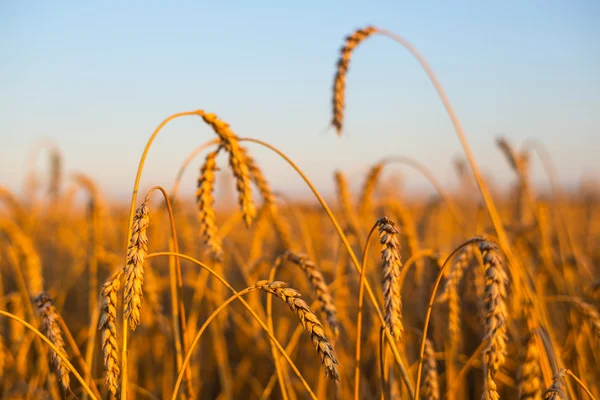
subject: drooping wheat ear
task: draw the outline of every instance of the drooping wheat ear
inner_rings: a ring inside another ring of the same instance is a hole
[[[567,398],[563,381],[564,379],[562,372],[556,375],[553,379],[552,383],[543,393],[543,400],[566,400]]]
[[[216,216],[214,206],[214,197],[213,193],[215,185],[215,172],[217,171],[216,158],[221,148],[218,149],[208,154],[200,170],[200,175],[197,182],[197,189],[195,194],[201,233],[212,257],[219,259],[223,256],[222,244],[218,233],[219,229],[216,223]]]
[[[333,86],[333,90],[332,107],[333,115],[331,123],[336,129],[338,136],[341,136],[342,132],[345,102],[345,97],[346,75],[348,71],[352,53],[355,48],[364,40],[377,31],[374,27],[368,26],[364,28],[357,30],[347,37],[344,45],[340,51],[340,57],[338,60],[336,73]]]
[[[522,340],[522,347],[520,357],[520,366],[517,377],[519,390],[519,398],[522,400],[536,400],[541,398],[542,390],[542,377],[540,352],[536,342],[536,337],[533,312],[531,304],[527,304],[524,308],[524,316],[526,328]]]
[[[572,297],[570,300],[576,308],[577,312],[581,315],[582,319],[587,322],[591,330],[595,340],[597,340],[600,344],[600,313],[596,310],[594,306],[576,297]]]
[[[435,357],[435,352],[433,344],[428,338],[425,343],[424,362],[424,378],[422,390],[422,399],[433,400],[437,400],[440,398],[439,391],[439,387],[437,367],[437,363]]]
[[[275,196],[268,182],[261,169],[253,157],[249,154],[245,148],[241,147],[241,150],[245,158],[250,174],[260,193],[268,209],[275,228],[285,249],[290,249],[292,245],[291,232],[290,227],[285,220],[279,213]]]
[[[336,367],[339,363],[335,357],[332,347],[326,335],[322,325],[319,321],[317,317],[307,304],[300,297],[300,293],[293,289],[289,288],[289,284],[278,281],[271,282],[263,280],[256,283],[255,287],[261,290],[274,295],[287,303],[289,307],[296,315],[305,331],[310,334],[312,342],[316,349],[326,370],[326,375],[331,379],[339,382],[339,375]]]
[[[461,336],[461,312],[459,291],[459,287],[465,271],[470,264],[473,254],[473,246],[466,246],[457,257],[454,265],[450,270],[443,295],[446,297],[448,306],[448,318],[449,340],[452,347],[458,346]]]
[[[24,276],[29,294],[32,298],[38,296],[43,290],[44,282],[42,272],[42,265],[39,257],[30,238],[22,232],[18,226],[12,222],[4,219],[0,224],[0,232],[4,232],[16,249],[19,260],[23,265]]]
[[[395,223],[386,217],[382,217],[377,220],[380,242],[382,246],[381,253],[381,257],[383,261],[383,277],[382,282],[383,288],[385,315],[385,322],[391,333],[396,340],[402,340],[403,327],[402,320],[402,304],[399,285],[400,271],[402,265],[400,257],[400,246],[398,240],[398,236],[399,232],[395,226]]]
[[[146,199],[136,211],[131,228],[132,233],[130,243],[128,249],[127,260],[125,268],[124,310],[125,315],[132,330],[136,330],[140,320],[140,314],[143,295],[144,271],[144,261],[148,250],[147,245],[148,241],[147,232],[147,228],[149,224],[149,214],[148,199]]]
[[[59,325],[58,314],[52,303],[52,300],[48,294],[42,291],[35,299],[36,306],[39,314],[42,320],[42,331],[55,346],[60,351],[66,356],[66,352],[62,332]],[[69,390],[70,377],[69,376],[69,369],[66,364],[58,355],[54,350],[50,350],[52,362],[59,377],[62,386],[65,391]]]
[[[365,216],[371,211],[372,207],[375,190],[378,181],[383,169],[383,164],[379,163],[371,167],[368,173],[365,181],[363,185],[360,197],[359,204],[359,212],[361,216]]]
[[[486,315],[485,338],[489,341],[484,351],[484,361],[487,371],[486,381],[483,398],[494,400],[499,399],[497,388],[494,377],[504,363],[507,353],[507,326],[506,322],[507,316],[506,302],[508,278],[504,268],[503,262],[498,253],[498,247],[494,243],[483,241],[478,244],[483,259],[485,280],[485,293],[484,298]]]
[[[53,147],[50,151],[50,172],[49,193],[51,197],[55,199],[58,195],[60,187],[62,172],[62,158],[59,150],[57,147]]]
[[[211,125],[215,133],[219,136],[229,155],[229,163],[236,181],[236,186],[238,193],[239,202],[244,218],[246,225],[249,226],[256,215],[256,209],[252,199],[251,182],[250,175],[246,159],[238,138],[236,134],[232,131],[227,123],[219,119],[215,114],[209,113],[199,110],[198,113],[207,124]]]
[[[315,263],[306,255],[293,253],[288,251],[285,255],[287,260],[299,266],[304,272],[308,278],[313,289],[317,295],[317,299],[320,304],[321,310],[325,315],[332,333],[336,338],[339,334],[340,325],[337,316],[337,310],[335,306],[327,284],[321,272]]]
[[[118,391],[118,385],[120,372],[118,356],[119,353],[118,346],[116,320],[117,313],[116,311],[118,291],[120,287],[120,273],[116,277],[104,283],[101,290],[102,304],[101,314],[98,328],[101,332],[102,348],[104,359],[105,385],[112,394],[116,396]]]

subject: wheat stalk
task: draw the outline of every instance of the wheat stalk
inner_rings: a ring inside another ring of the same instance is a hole
[[[46,292],[41,292],[35,299],[36,306],[39,314],[42,319],[42,331],[56,347],[61,352],[66,355],[65,345],[62,332],[60,328],[58,319],[59,317],[50,297]],[[66,392],[68,392],[70,383],[69,370],[67,365],[54,350],[51,350],[51,359],[59,378],[61,385]]]
[[[317,266],[307,255],[294,253],[288,251],[285,256],[287,260],[299,266],[306,274],[313,289],[317,295],[317,299],[320,305],[322,311],[326,316],[329,326],[335,338],[339,335],[340,326],[337,315],[337,310],[335,306],[327,284],[321,272]]]
[[[504,267],[503,263],[498,253],[498,248],[495,244],[488,241],[481,241],[478,245],[483,258],[485,281],[485,304],[486,314],[485,339],[489,340],[484,352],[484,361],[488,375],[484,377],[486,381],[483,398],[488,399],[495,400],[499,399],[497,388],[494,378],[496,374],[504,363],[507,353],[507,327],[506,323],[507,315],[507,311],[505,302],[507,296],[506,287],[508,279]]]
[[[143,294],[144,272],[144,261],[148,250],[147,245],[148,241],[147,232],[147,228],[149,224],[149,215],[148,198],[145,200],[136,211],[132,224],[131,231],[131,239],[128,248],[127,260],[125,269],[124,308],[124,314],[128,322],[131,329],[135,331],[139,323]]]
[[[252,194],[250,182],[250,175],[245,154],[246,152],[239,143],[239,139],[236,134],[232,131],[227,123],[219,119],[215,114],[209,113],[199,110],[197,112],[207,124],[211,125],[214,131],[220,138],[225,148],[229,155],[229,162],[236,181],[239,202],[244,218],[246,225],[249,226],[256,215],[256,209],[252,199]]]
[[[322,325],[319,321],[317,317],[307,304],[300,297],[300,293],[293,289],[286,283],[278,281],[270,282],[267,280],[263,280],[256,283],[255,287],[263,291],[274,295],[287,303],[291,311],[295,313],[305,331],[310,334],[314,346],[321,359],[322,364],[325,366],[326,374],[329,378],[335,381],[339,381],[339,375],[336,366],[339,364],[333,353],[332,347],[326,335]]]
[[[118,354],[118,346],[116,320],[117,297],[120,286],[120,272],[116,277],[104,283],[101,290],[102,306],[98,329],[101,331],[102,349],[104,360],[105,384],[110,392],[116,396],[118,391],[118,381],[120,373]]]
[[[214,207],[214,198],[213,194],[215,183],[215,172],[217,171],[216,158],[221,148],[218,149],[208,154],[200,170],[200,175],[197,182],[197,189],[195,194],[201,233],[207,246],[212,256],[217,259],[221,258],[223,254],[221,239],[218,234],[219,229],[216,223],[216,217]]]
[[[357,30],[347,37],[344,45],[340,51],[340,57],[338,60],[336,73],[333,86],[333,96],[332,101],[333,115],[331,123],[335,128],[339,136],[341,136],[343,123],[345,103],[345,96],[346,76],[349,68],[352,52],[360,43],[371,35],[376,32],[376,28],[370,26]]]
[[[400,270],[402,266],[400,258],[400,247],[397,236],[399,232],[395,226],[394,222],[386,217],[381,217],[376,221],[379,231],[379,241],[382,246],[381,255],[383,262],[383,278],[382,282],[383,288],[385,316],[385,322],[391,333],[396,340],[401,340],[403,331],[402,316],[402,304],[399,284]]]

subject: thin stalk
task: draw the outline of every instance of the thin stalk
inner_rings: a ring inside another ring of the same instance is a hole
[[[358,308],[357,317],[357,333],[355,351],[355,364],[354,387],[354,399],[359,400],[360,365],[361,344],[362,324],[362,317],[364,294],[364,287],[366,271],[366,265],[368,257],[369,247],[370,241],[378,225],[377,221],[369,231],[364,247],[360,273],[359,286]]]

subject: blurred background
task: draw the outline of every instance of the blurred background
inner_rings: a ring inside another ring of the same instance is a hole
[[[450,122],[434,90],[418,63],[401,47],[385,37],[372,37],[354,53],[348,78],[345,138],[339,139],[329,126],[332,81],[339,49],[346,34],[369,23],[404,36],[424,54],[437,73],[457,111],[481,167],[496,185],[510,185],[514,176],[493,140],[502,134],[519,146],[529,137],[542,140],[554,158],[563,184],[575,188],[583,178],[598,176],[600,140],[600,3],[596,1],[464,2],[343,2],[197,2],[77,2],[4,2],[0,3],[0,180],[12,190],[20,192],[31,150],[42,140],[53,139],[63,152],[65,171],[80,171],[94,177],[107,197],[117,199],[129,197],[141,151],[154,128],[171,113],[201,108],[218,114],[242,137],[254,137],[273,143],[295,160],[324,193],[333,193],[332,174],[337,167],[348,174],[356,188],[366,169],[383,155],[410,155],[426,164],[447,188],[457,185],[451,162],[463,153]],[[214,137],[208,127],[193,117],[172,122],[152,146],[141,187],[158,184],[170,187],[180,163],[194,147]],[[274,187],[302,197],[309,194],[298,177],[277,157],[250,146]],[[408,190],[428,192],[429,187],[420,175],[398,166],[388,169],[390,176],[402,169]],[[200,157],[183,179],[182,193],[193,194]],[[533,181],[542,191],[548,183],[537,159],[533,160]],[[47,169],[40,159],[38,169]]]

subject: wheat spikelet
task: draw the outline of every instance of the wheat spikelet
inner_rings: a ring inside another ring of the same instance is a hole
[[[223,256],[222,244],[218,234],[219,229],[216,223],[216,217],[214,207],[214,197],[213,193],[215,184],[215,173],[217,169],[216,158],[220,150],[220,146],[218,149],[208,154],[200,170],[200,175],[197,182],[197,189],[195,194],[201,233],[212,257],[219,259]]]
[[[298,254],[291,252],[287,252],[285,256],[287,260],[299,266],[306,274],[313,289],[317,293],[317,298],[320,304],[321,310],[326,316],[330,328],[335,338],[339,335],[339,326],[340,326],[337,315],[337,310],[333,302],[329,289],[321,272],[315,263],[306,255],[302,254]]]
[[[359,203],[359,211],[360,215],[365,216],[371,211],[372,207],[375,190],[378,180],[382,172],[383,168],[383,164],[379,163],[371,167],[368,173],[362,188]]]
[[[424,377],[422,393],[422,398],[429,400],[437,400],[440,398],[437,368],[437,363],[435,357],[435,352],[433,344],[428,338],[425,343],[424,362],[424,368],[423,373]]]
[[[62,332],[60,328],[58,319],[59,317],[50,297],[46,292],[41,292],[35,299],[35,301],[38,312],[42,319],[42,331],[55,346],[60,351],[66,356],[65,346]],[[66,364],[58,355],[54,350],[50,350],[52,362],[55,368],[62,386],[65,391],[69,390],[70,377],[69,376],[69,370]]]
[[[400,270],[402,266],[400,258],[400,248],[397,236],[399,232],[395,226],[394,222],[385,216],[377,220],[377,224],[379,231],[380,244],[382,245],[381,255],[383,262],[383,278],[382,282],[383,288],[385,315],[385,323],[396,340],[401,340],[403,331],[402,318],[402,304],[399,284]]]
[[[344,45],[340,51],[340,57],[338,60],[336,73],[333,86],[332,110],[333,114],[331,123],[335,128],[340,137],[342,132],[345,102],[345,93],[346,77],[349,67],[351,56],[354,49],[365,39],[376,32],[376,28],[369,26],[362,29],[357,30],[347,37]]]
[[[458,255],[455,263],[451,269],[445,286],[444,295],[446,297],[448,306],[448,321],[449,339],[451,346],[456,347],[460,341],[461,334],[460,323],[461,314],[460,299],[458,292],[459,286],[462,280],[465,271],[468,267],[472,258],[473,250],[473,246],[466,246],[460,254]]]
[[[329,378],[335,381],[339,381],[339,375],[336,366],[339,364],[333,353],[333,350],[321,324],[317,317],[307,304],[300,298],[300,293],[293,289],[286,283],[278,281],[271,282],[264,280],[256,283],[255,287],[261,290],[274,295],[287,303],[289,307],[296,315],[305,331],[310,334],[314,346],[321,359],[322,364],[325,366],[326,374]]]
[[[132,234],[128,248],[127,260],[125,270],[124,309],[125,316],[128,320],[131,329],[135,331],[139,324],[142,299],[143,295],[144,269],[144,262],[147,251],[147,246],[148,240],[146,231],[149,224],[149,208],[147,204],[147,198],[136,211],[132,224],[131,230]]]
[[[507,352],[507,328],[506,323],[507,313],[505,301],[507,296],[506,287],[508,279],[501,259],[497,252],[499,248],[494,244],[487,241],[481,241],[478,246],[483,258],[485,281],[485,303],[486,315],[485,338],[489,340],[484,352],[484,361],[487,370],[486,383],[483,398],[486,399],[497,400],[499,397],[494,379],[495,375],[503,364],[505,360]]]
[[[236,186],[238,193],[239,202],[244,218],[246,225],[249,226],[256,215],[256,210],[252,198],[252,194],[250,182],[250,175],[246,159],[244,155],[245,151],[239,143],[237,135],[232,131],[227,123],[219,119],[215,114],[209,113],[199,110],[198,113],[207,124],[211,125],[215,133],[219,136],[229,155],[229,162],[236,180]]]
[[[118,356],[118,346],[116,320],[117,293],[120,287],[120,273],[115,278],[104,283],[101,290],[102,304],[101,314],[98,328],[101,332],[102,350],[104,359],[105,385],[112,394],[116,396],[118,391],[118,383],[120,372]]]

